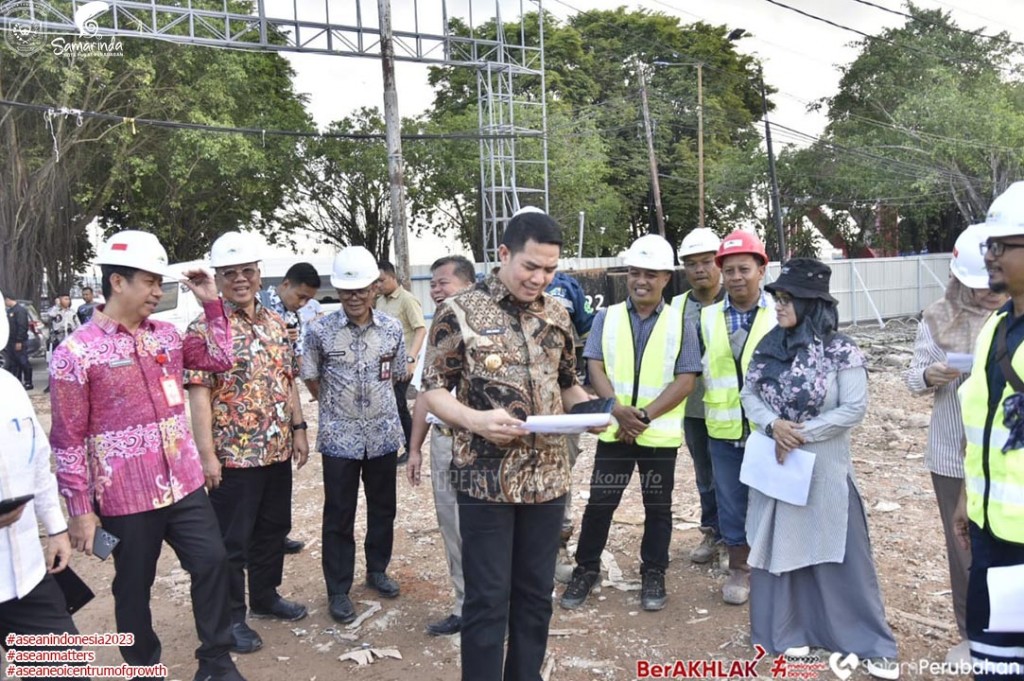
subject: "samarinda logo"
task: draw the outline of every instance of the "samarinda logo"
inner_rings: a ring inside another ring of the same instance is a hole
[[[0,27],[3,31],[5,43],[16,53],[27,57],[50,49],[56,56],[75,57],[97,56],[104,57],[123,57],[123,45],[116,37],[103,38],[98,35],[100,28],[97,19],[110,10],[110,3],[104,0],[95,0],[78,6],[73,17],[67,17],[52,6],[39,0],[15,0],[0,3]],[[61,30],[72,22],[78,34]]]

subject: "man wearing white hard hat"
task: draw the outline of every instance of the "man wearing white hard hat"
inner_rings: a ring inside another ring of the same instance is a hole
[[[565,436],[531,433],[523,428],[527,416],[560,414],[589,399],[576,377],[572,325],[566,309],[543,291],[553,280],[561,251],[562,229],[549,215],[535,208],[521,210],[510,219],[498,247],[499,269],[467,291],[438,305],[429,335],[422,396],[427,408],[454,429],[451,479],[457,492],[465,590],[461,644],[462,680],[467,681],[530,681],[540,678],[552,612],[551,596],[564,509],[571,473]]]
[[[78,633],[67,608],[64,595],[54,576],[67,568],[72,552],[66,523],[61,511],[56,481],[50,469],[50,447],[44,430],[38,421],[30,399],[17,378],[7,372],[0,371],[0,422],[4,433],[0,456],[0,465],[4,473],[0,478],[0,500],[25,499],[10,509],[0,513],[0,602],[0,643],[9,651],[20,646],[7,644],[8,634]],[[0,348],[6,345],[9,332],[7,318],[0,315]],[[48,534],[44,547],[39,543],[39,522]]]
[[[666,304],[662,296],[674,269],[673,247],[660,235],[645,235],[636,240],[626,253],[628,300],[597,312],[584,352],[592,385],[599,397],[615,399],[612,415],[617,425],[600,434],[590,485],[590,495],[583,517],[576,556],[577,566],[559,604],[566,609],[580,608],[599,576],[601,561],[614,514],[635,467],[638,471],[645,512],[644,532],[640,551],[642,584],[640,597],[643,610],[660,611],[667,602],[664,578],[668,565],[672,526],[671,509],[676,457],[683,440],[683,400],[690,394],[702,366],[696,325],[684,322],[682,312]]]
[[[924,309],[917,333],[912,361],[904,376],[904,382],[914,395],[934,395],[934,405],[923,462],[930,474],[944,531],[955,620],[961,642],[948,652],[946,662],[952,664],[971,661],[966,629],[967,595],[970,552],[959,546],[952,521],[954,511],[964,485],[965,432],[957,391],[969,374],[962,363],[972,355],[978,335],[992,313],[1006,302],[1006,296],[988,289],[988,275],[980,248],[987,240],[985,224],[977,224],[966,228],[956,240],[950,265],[951,273],[944,296]]]
[[[986,219],[984,252],[990,290],[1008,294],[1011,299],[991,316],[978,334],[971,373],[959,390],[967,446],[964,464],[964,487],[952,521],[962,547],[972,552],[967,591],[966,626],[975,680],[1024,679],[1024,628],[1020,625],[1019,606],[1024,600],[1024,580],[1018,575],[997,579],[997,573],[1024,569],[1024,380],[1024,192],[1024,182],[1016,182],[993,201]]]
[[[335,256],[330,283],[337,289],[342,309],[313,321],[307,330],[300,374],[319,405],[319,429],[316,449],[322,454],[324,497],[322,559],[331,617],[344,624],[355,620],[356,612],[349,595],[354,577],[356,543],[354,535],[360,476],[363,481],[367,521],[365,542],[366,585],[388,599],[400,594],[400,585],[386,574],[392,556],[396,502],[397,451],[405,443],[394,392],[394,383],[406,377],[407,355],[401,326],[396,319],[373,309],[376,280],[379,276],[377,260],[362,246],[348,246]]]
[[[163,542],[168,542],[192,580],[191,594],[194,618],[199,640],[197,681],[238,681],[242,678],[229,655],[232,644],[228,598],[228,565],[214,512],[204,489],[203,467],[186,418],[182,380],[184,368],[226,372],[233,364],[231,330],[212,276],[200,269],[177,275],[167,269],[167,253],[153,234],[131,230],[112,235],[101,247],[96,263],[100,265],[105,304],[97,307],[91,320],[74,331],[55,351],[50,367],[53,445],[59,486],[68,508],[72,546],[92,556],[97,526],[121,539],[113,551],[115,574],[112,586],[118,632],[134,634],[134,644],[120,647],[123,658],[131,665],[154,665],[161,661],[161,643],[153,627],[149,599]],[[206,340],[183,337],[171,324],[149,319],[163,298],[162,280],[179,277],[202,304],[211,330]]]
[[[709,562],[717,553],[721,540],[708,433],[703,402],[704,388],[703,377],[698,375],[694,389],[684,403],[684,438],[692,460],[701,509],[700,531],[702,535],[702,542],[689,552],[691,562],[701,564]],[[674,297],[671,304],[682,311],[685,320],[699,327],[702,308],[721,302],[726,297],[720,270],[716,262],[716,255],[722,240],[709,228],[695,228],[688,233],[681,245],[679,255],[690,290]]]
[[[235,361],[229,372],[189,370],[185,377],[195,438],[203,465],[205,480],[227,552],[234,652],[251,653],[262,647],[262,639],[246,622],[246,575],[251,616],[292,622],[306,617],[307,607],[279,596],[278,590],[283,578],[284,542],[291,526],[292,466],[303,467],[309,452],[297,386],[298,364],[283,317],[261,304],[259,257],[254,239],[239,232],[226,232],[212,244],[210,260],[230,323]],[[207,343],[211,327],[204,313],[188,326],[186,338]]]

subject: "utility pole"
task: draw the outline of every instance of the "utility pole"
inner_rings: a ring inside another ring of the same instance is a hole
[[[705,191],[704,168],[704,159],[703,104],[702,71],[702,63],[696,63],[697,71],[698,103],[698,175],[699,197],[699,228],[705,227]]]
[[[763,115],[765,126],[765,132],[771,190],[770,194],[773,217],[779,244],[780,256],[780,262],[784,262],[787,258],[787,252],[786,237],[782,221],[780,197],[769,123],[766,93],[766,88],[763,76],[763,71],[759,67]]]
[[[659,234],[665,238],[664,214],[661,201],[657,162],[655,154],[652,128],[649,109],[646,82],[646,77],[638,60],[636,66],[640,84],[642,109],[649,160],[652,188]]]
[[[384,109],[390,190],[390,206],[396,262],[396,273],[400,282],[408,287],[410,270],[408,239],[406,226],[402,147],[401,146],[401,128],[395,80],[394,55],[390,0],[378,0],[378,8],[380,20],[380,45],[384,93]]]

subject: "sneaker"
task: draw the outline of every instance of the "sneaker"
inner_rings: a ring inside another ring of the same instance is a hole
[[[794,646],[786,649],[783,654],[785,658],[800,658],[810,656],[810,646]]]
[[[703,534],[702,542],[689,552],[689,559],[696,564],[705,564],[711,561],[717,554],[720,541],[711,531]]]
[[[667,601],[667,596],[664,581],[664,573],[657,570],[647,570],[642,575],[641,598],[642,608],[646,611],[657,611],[663,609]]]
[[[865,661],[866,672],[873,677],[890,681],[895,681],[900,678],[900,670],[898,662],[892,658],[870,658]]]
[[[560,605],[562,608],[572,610],[580,607],[585,601],[591,590],[597,581],[599,573],[595,572],[587,572],[581,567],[577,567],[574,571],[569,584],[566,588],[560,600]]]

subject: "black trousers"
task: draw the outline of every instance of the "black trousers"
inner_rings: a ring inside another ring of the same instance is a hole
[[[7,369],[27,387],[33,386],[33,376],[27,349],[24,343],[21,351],[15,351],[13,344],[7,347],[5,351],[6,355],[6,363]]]
[[[463,544],[463,569],[465,581],[465,597],[461,638],[462,681],[538,681],[546,650],[551,614],[555,566],[566,497],[535,504],[507,504],[479,500],[458,492],[460,530]],[[508,632],[508,651],[504,650],[506,628]]]
[[[598,441],[590,487],[590,497],[584,512],[576,555],[577,564],[589,571],[599,571],[601,554],[606,544],[614,512],[618,508],[623,492],[631,480],[634,468],[639,469],[645,515],[644,532],[641,545],[641,572],[654,569],[663,572],[668,568],[672,525],[671,509],[677,448],[655,448],[617,442],[613,443]]]
[[[397,452],[374,458],[349,459],[324,455],[322,459],[325,498],[322,525],[322,562],[328,597],[348,594],[353,582],[355,555],[354,525],[357,508],[360,475],[362,479],[367,507],[367,527],[364,548],[367,572],[385,572],[392,556],[396,508],[396,488]]]
[[[244,622],[246,614],[245,587],[245,573],[248,572],[249,601],[253,608],[266,610],[277,597],[277,588],[281,585],[284,560],[284,540],[291,528],[292,461],[288,460],[270,465],[251,468],[222,468],[222,483],[210,493],[210,499],[218,520],[226,551],[229,568],[230,603],[232,622]]]
[[[394,387],[399,417],[404,436],[404,443],[407,452],[408,450],[411,436],[412,420],[411,414],[409,410],[407,396],[411,381],[394,382]]]
[[[103,527],[122,540],[114,550],[115,572],[112,588],[115,603],[115,618],[119,632],[134,634],[135,645],[120,647],[125,662],[135,665],[151,665],[160,662],[162,647],[151,620],[150,595],[163,542],[167,541],[191,578],[191,597],[196,630],[201,643],[195,654],[201,668],[212,674],[222,673],[233,668],[229,653],[233,643],[228,598],[228,563],[217,520],[205,491],[201,488],[168,507],[122,516],[102,516]]]
[[[67,612],[64,595],[52,575],[47,574],[38,585],[21,599],[17,598],[0,603],[0,640],[5,650],[17,650],[20,646],[8,646],[6,641],[8,634],[37,634],[60,633],[78,634],[78,631],[71,617]],[[20,648],[29,651],[78,649],[78,646],[34,646]],[[86,677],[31,677],[37,679],[56,679],[75,678],[80,679]],[[33,663],[17,663],[28,667]],[[39,663],[50,667],[50,663]],[[3,666],[7,666],[6,660]],[[51,663],[57,665],[62,663]]]

